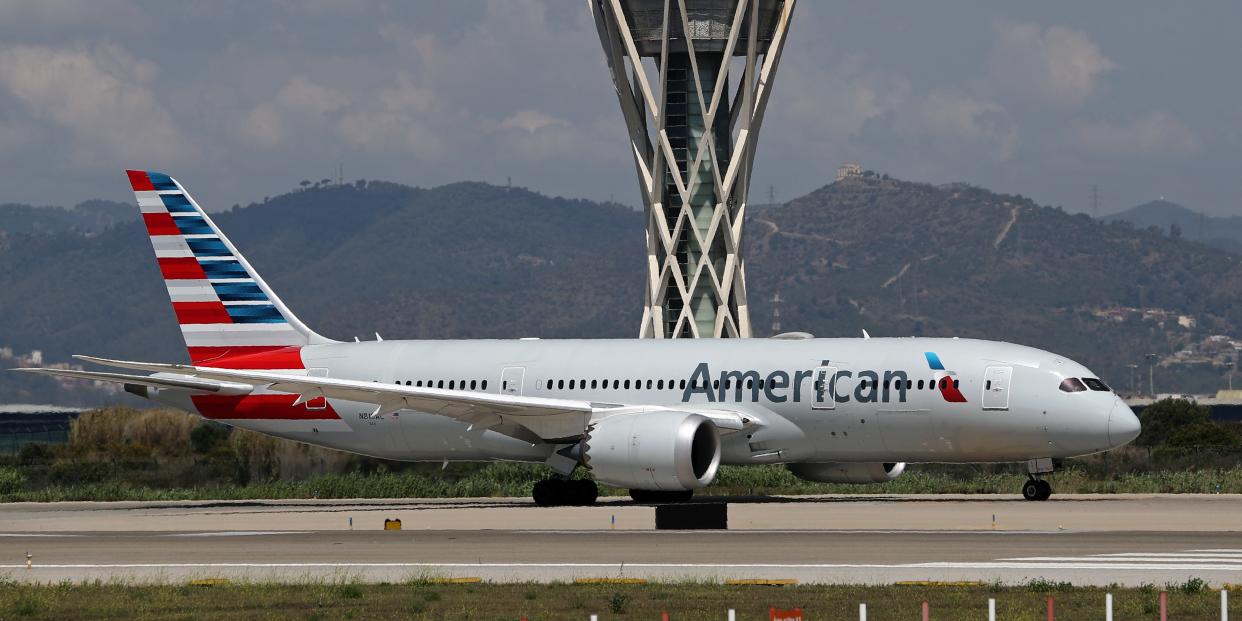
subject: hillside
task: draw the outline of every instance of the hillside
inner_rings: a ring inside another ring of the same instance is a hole
[[[111,201],[93,200],[81,203],[70,209],[59,207],[40,207],[18,204],[0,204],[0,234],[41,234],[76,231],[86,233],[97,233],[115,224],[131,220],[134,212],[130,205]]]
[[[1167,357],[1156,375],[1158,392],[1212,390],[1223,383],[1222,341],[1207,336],[1242,334],[1242,270],[1235,255],[1123,223],[1108,223],[965,185],[935,186],[868,177],[843,181],[751,215],[747,236],[752,321],[765,336],[774,292],[780,292],[783,330],[806,330],[821,336],[906,335],[979,337],[1009,340],[1057,351],[1083,362],[1123,389],[1147,351]],[[469,337],[628,337],[636,334],[641,308],[643,217],[631,209],[470,182],[424,189],[377,182],[302,190],[213,216],[286,301],[309,323],[331,338],[440,338]],[[9,234],[0,240],[0,345],[14,356],[40,348],[46,362],[65,362],[73,352],[163,361],[185,359],[146,236],[133,209],[132,220],[91,236],[70,230],[43,234]],[[0,373],[0,401],[86,403],[98,398],[85,390],[63,391],[47,380]]]
[[[1103,218],[1106,222],[1123,221],[1128,222],[1139,228],[1156,227],[1167,233],[1175,228],[1181,237],[1200,242],[1227,251],[1242,254],[1242,216],[1223,217],[1206,216],[1176,203],[1160,199],[1145,203],[1121,212]]]

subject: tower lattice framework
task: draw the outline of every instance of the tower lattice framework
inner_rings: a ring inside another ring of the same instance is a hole
[[[743,255],[743,226],[757,140],[796,0],[589,0],[628,131],[647,218],[647,274],[641,338],[751,337]],[[741,77],[730,85],[730,68],[740,59]]]

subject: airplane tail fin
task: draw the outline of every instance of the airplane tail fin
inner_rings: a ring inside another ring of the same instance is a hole
[[[163,173],[127,170],[130,180],[191,359],[193,364],[238,368],[280,369],[304,368],[299,354],[302,345],[333,342],[313,332],[290,311],[193,199],[176,180]]]

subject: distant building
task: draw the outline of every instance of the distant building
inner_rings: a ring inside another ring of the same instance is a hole
[[[1178,322],[1179,326],[1186,328],[1194,328],[1197,324],[1195,317],[1186,315],[1178,315]]]
[[[863,175],[863,169],[859,163],[848,163],[839,167],[837,172],[836,179],[838,182],[848,178],[861,178]]]

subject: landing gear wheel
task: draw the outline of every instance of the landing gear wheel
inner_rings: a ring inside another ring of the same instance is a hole
[[[533,500],[538,506],[545,507],[554,506],[558,504],[560,483],[560,480],[548,479],[537,482],[534,486],[532,493]]]
[[[573,491],[571,504],[583,506],[593,505],[597,501],[599,492],[597,484],[593,481],[584,479],[569,481]]]
[[[594,481],[584,479],[579,480],[547,479],[536,483],[532,491],[532,495],[536,504],[543,507],[573,505],[591,505],[595,503],[598,497],[598,487]]]
[[[693,497],[693,490],[675,491],[664,491],[650,490],[630,489],[630,497],[637,503],[648,504],[669,504],[687,502]]]
[[[1040,489],[1040,493],[1037,500],[1044,501],[1049,499],[1052,494],[1052,489],[1050,483],[1045,480],[1039,480],[1038,482]]]
[[[1022,486],[1022,494],[1025,500],[1032,501],[1043,501],[1048,499],[1052,493],[1051,485],[1047,481],[1034,479],[1030,479]]]

